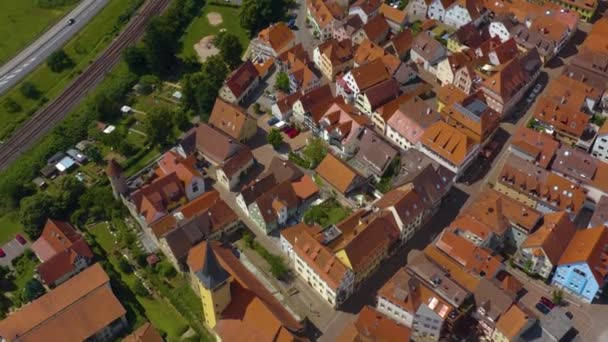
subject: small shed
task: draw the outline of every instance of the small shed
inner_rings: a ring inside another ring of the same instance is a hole
[[[43,177],[51,179],[54,178],[57,172],[57,170],[55,166],[57,164],[53,164],[43,167],[40,171],[40,172]]]
[[[43,189],[47,187],[47,183],[46,182],[42,177],[37,177],[33,179],[33,182],[38,188]]]
[[[58,152],[52,156],[48,159],[47,160],[47,164],[51,165],[55,165],[56,164],[63,159],[66,155],[64,152]]]
[[[64,172],[69,170],[75,166],[76,164],[75,160],[74,160],[68,156],[66,156],[59,162],[55,165],[56,169],[60,172]]]
[[[103,129],[103,133],[108,134],[112,133],[116,128],[114,125],[109,125],[104,128],[106,129]]]
[[[181,101],[182,97],[183,96],[181,92],[176,90],[172,95],[172,98],[176,100]]]
[[[127,114],[132,112],[132,108],[130,106],[124,105],[123,105],[120,110],[123,114]]]
[[[69,156],[74,159],[74,160],[80,164],[84,164],[88,161],[87,156],[75,149],[69,149],[67,152],[68,156]]]
[[[75,145],[75,148],[80,151],[83,152],[90,146],[92,145],[92,142],[88,140],[83,140],[81,141]]]

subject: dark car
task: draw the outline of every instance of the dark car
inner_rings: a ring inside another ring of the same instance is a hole
[[[72,18],[68,20],[68,26],[70,26],[74,24],[75,23],[75,19]]]
[[[279,119],[275,117],[270,118],[267,122],[268,126],[272,126],[279,122]]]
[[[26,239],[22,236],[23,235],[17,234],[15,238],[21,245],[25,245],[27,243]]]
[[[540,300],[540,302],[549,308],[552,309],[555,307],[555,303],[554,303],[549,299],[545,297],[541,297]]]
[[[0,249],[0,257],[5,257],[6,255],[3,249],[1,247]]]
[[[544,314],[548,314],[550,311],[550,309],[542,303],[540,302],[538,302],[535,306],[537,310]]]
[[[569,319],[573,319],[573,314],[569,311],[568,310],[565,314]]]

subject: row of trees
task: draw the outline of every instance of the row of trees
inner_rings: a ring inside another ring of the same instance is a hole
[[[240,26],[249,31],[252,35],[273,23],[283,20],[288,8],[294,4],[294,0],[245,0],[240,8],[239,18],[240,18]]]

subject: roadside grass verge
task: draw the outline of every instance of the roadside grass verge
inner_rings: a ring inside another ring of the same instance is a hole
[[[43,63],[8,92],[0,96],[0,103],[4,103],[8,98],[15,100],[22,108],[20,112],[12,114],[8,113],[2,108],[0,112],[0,121],[4,123],[0,129],[0,139],[5,139],[22,123],[35,113],[45,102],[58,96],[65,87],[92,62],[95,57],[107,46],[113,37],[125,23],[130,13],[136,10],[143,0],[111,0],[92,21],[88,24],[73,38],[64,46],[64,50],[76,64],[73,68],[59,73],[54,73]],[[42,99],[36,100],[25,98],[18,88],[26,81],[36,86],[42,94]]]

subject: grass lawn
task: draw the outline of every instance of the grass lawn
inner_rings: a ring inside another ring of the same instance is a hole
[[[167,333],[170,341],[178,340],[184,332],[188,329],[188,325],[186,321],[183,317],[172,305],[162,298],[144,297],[136,296],[137,300],[144,309],[146,316],[155,327]],[[118,265],[119,261],[118,257],[112,253],[116,244],[114,238],[107,228],[107,224],[103,222],[90,227],[88,231],[99,245],[106,253],[108,260],[113,266],[120,276],[121,280],[130,288],[138,281],[137,277],[132,273],[123,273]]]
[[[4,37],[0,42],[0,64],[3,64],[33,41],[74,7],[77,2],[76,0],[73,5],[60,7],[52,9],[45,9],[37,6],[37,0],[6,0],[0,2],[0,37]]]
[[[149,149],[147,153],[142,156],[138,161],[130,166],[124,170],[126,178],[136,173],[149,164],[155,159],[159,157],[160,153],[157,147]]]
[[[247,32],[240,26],[238,12],[238,8],[229,7],[207,4],[203,9],[200,15],[192,21],[182,39],[183,46],[181,56],[196,55],[196,53],[193,46],[205,36],[217,34],[223,27],[227,31],[236,34],[239,38],[243,47],[243,51],[245,51],[249,43],[249,38]],[[207,13],[215,12],[220,13],[223,19],[223,23],[217,26],[211,26],[207,18]]]
[[[18,290],[16,291],[22,291],[28,281],[33,278],[36,268],[38,264],[38,260],[33,253],[25,253],[17,260],[15,268],[15,279],[14,283]]]
[[[22,224],[19,221],[19,215],[17,211],[13,211],[6,214],[0,217],[0,245],[1,245],[15,238],[15,234],[22,232],[23,228]]]
[[[304,221],[309,223],[313,222],[318,224],[324,228],[329,227],[330,225],[338,223],[346,218],[351,213],[350,209],[342,206],[337,200],[331,198],[318,205],[310,207],[303,215]]]
[[[60,73],[53,73],[45,64],[41,65],[25,78],[22,82],[28,81],[35,85],[44,96],[49,99],[56,97],[79,72],[86,68],[89,64],[110,42],[117,30],[119,17],[129,11],[134,4],[141,0],[111,0],[97,16],[63,47],[66,52],[74,61],[77,65],[71,70],[67,70]],[[20,83],[8,92],[0,97],[0,104],[10,97],[19,103],[22,108],[21,112],[12,114],[0,109],[0,121],[4,123],[0,129],[0,139],[3,139],[12,133],[17,127],[34,113],[41,105],[40,101],[25,98],[19,91]],[[1,1],[5,3],[17,3],[20,1]],[[30,14],[31,18],[38,18]],[[2,9],[0,4],[0,14]]]

